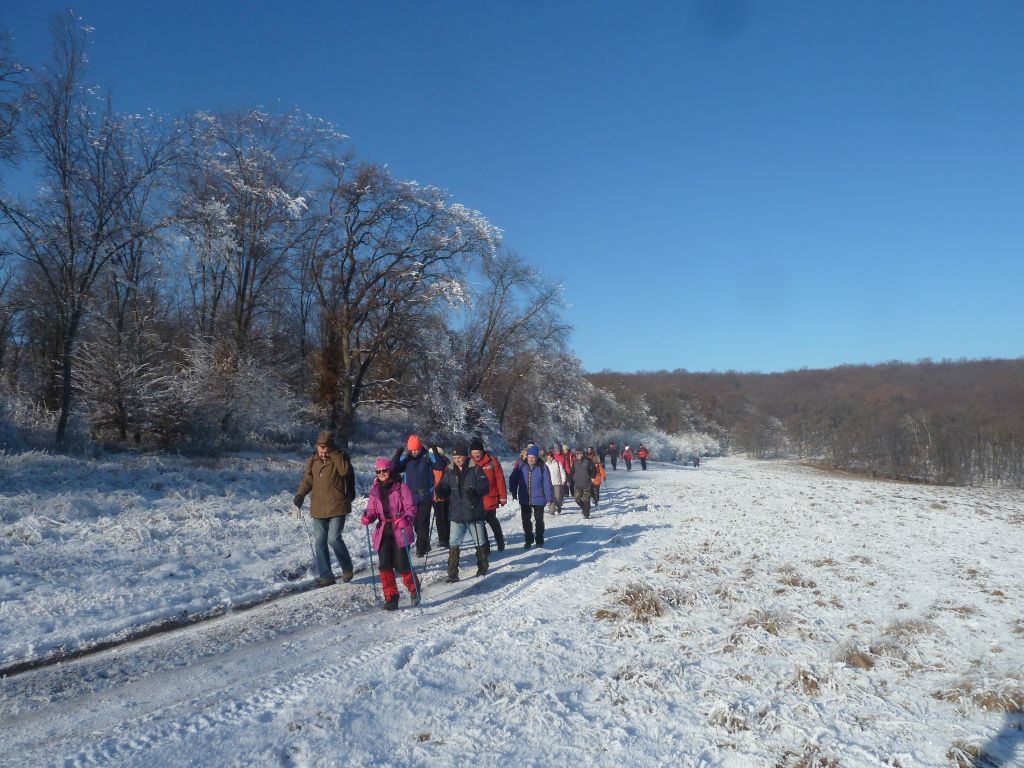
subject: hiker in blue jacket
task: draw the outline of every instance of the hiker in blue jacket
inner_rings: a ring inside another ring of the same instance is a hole
[[[554,504],[555,499],[550,470],[539,458],[540,450],[532,445],[526,450],[526,459],[512,475],[509,489],[513,497],[520,500],[524,539],[524,548],[528,549],[536,542],[538,547],[544,547],[544,514],[545,506]],[[534,534],[534,519],[536,524],[536,538]]]
[[[435,479],[433,471],[435,461],[433,453],[426,452],[418,435],[409,435],[406,446],[407,453],[402,457],[402,448],[397,449],[392,459],[396,476],[404,473],[406,486],[410,489],[416,509],[414,528],[416,536],[416,554],[421,557],[425,556],[430,549],[430,519],[435,490]]]

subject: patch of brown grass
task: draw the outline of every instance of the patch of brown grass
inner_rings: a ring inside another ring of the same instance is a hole
[[[807,696],[815,696],[819,695],[822,689],[822,682],[817,675],[808,670],[801,668],[798,671],[796,684]]]
[[[978,746],[962,741],[957,741],[952,744],[946,755],[951,765],[957,768],[997,768],[1000,764]]]
[[[1013,714],[1024,714],[1024,687],[1019,680],[1007,678],[994,685],[977,685],[971,681],[963,680],[951,689],[933,692],[932,698],[953,703],[961,703],[968,702],[986,711]]]
[[[751,726],[746,717],[733,706],[719,705],[714,708],[709,714],[709,721],[712,725],[720,727],[731,733],[735,733],[750,730]]]
[[[650,623],[653,619],[663,616],[669,608],[691,603],[695,600],[692,595],[668,588],[656,589],[650,585],[639,582],[631,582],[615,592],[614,603],[625,611],[606,608],[598,609],[594,616],[600,620],[610,620],[627,619],[643,624]]]
[[[857,647],[856,645],[850,644],[842,649],[835,659],[844,663],[849,666],[859,669],[868,670],[873,669],[875,662],[870,650]]]
[[[776,764],[774,768],[840,768],[838,761],[834,758],[821,752],[819,747],[809,744],[800,752],[787,750]]]

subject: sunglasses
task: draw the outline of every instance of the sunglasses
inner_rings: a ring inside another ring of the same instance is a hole
[[[383,469],[379,470],[376,470],[376,474],[379,475],[386,474],[390,474],[391,470],[387,469]]]

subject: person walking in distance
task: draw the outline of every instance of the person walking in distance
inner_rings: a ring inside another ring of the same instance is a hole
[[[593,479],[592,492],[593,507],[597,508],[599,504],[600,486],[607,477],[606,471],[603,465],[597,461],[597,457],[592,446],[587,450],[587,456],[595,466],[596,473]]]
[[[404,472],[405,483],[410,489],[416,509],[414,526],[416,537],[416,555],[423,558],[430,549],[430,517],[434,494],[434,477],[433,470],[434,454],[426,452],[418,435],[409,435],[406,445],[406,454],[402,457],[402,448],[398,449],[392,458],[394,474],[401,476]]]
[[[597,454],[602,468],[606,468],[606,462],[607,448],[602,444],[598,444]]]
[[[342,580],[347,583],[353,579],[353,563],[342,536],[345,522],[355,496],[355,475],[348,454],[338,449],[331,431],[320,431],[317,437],[315,454],[307,460],[299,487],[292,503],[300,510],[306,496],[312,492],[310,511],[313,527],[314,553],[318,575],[316,587],[329,586],[336,583],[331,564],[330,551],[334,552],[342,571]]]
[[[384,610],[395,610],[400,600],[395,577],[396,569],[401,576],[413,605],[420,603],[420,584],[411,570],[408,554],[415,537],[414,522],[416,514],[416,508],[409,488],[394,471],[392,462],[386,458],[378,458],[375,464],[375,480],[370,491],[366,510],[361,519],[364,526],[376,521],[377,525],[373,537],[373,547],[378,553],[380,577],[385,601]]]
[[[509,486],[518,494],[522,509],[521,516],[524,533],[524,548],[529,549],[535,541],[538,547],[544,547],[544,515],[545,507],[554,503],[554,494],[550,472],[547,466],[540,460],[538,447],[531,445],[526,452],[526,460],[513,474],[513,479]]]
[[[593,479],[597,471],[594,465],[585,455],[582,448],[577,448],[572,471],[573,477],[574,496],[575,500],[580,507],[584,518],[589,518],[590,515]]]
[[[611,461],[613,471],[617,470],[618,453],[617,444],[614,442],[610,442],[608,446],[607,451]]]
[[[489,491],[484,500],[485,520],[493,531],[498,551],[503,551],[505,547],[505,540],[500,522],[497,517],[497,507],[507,504],[507,488],[503,471],[497,458],[485,451],[482,442],[478,437],[470,441],[470,454],[474,465],[480,468],[489,481]]]
[[[626,465],[627,471],[631,471],[631,466],[634,456],[630,449],[630,445],[626,445],[621,455],[621,457]]]
[[[452,464],[443,473],[436,486],[437,494],[449,500],[449,517],[451,526],[447,576],[446,581],[450,583],[459,581],[460,547],[468,531],[475,543],[478,568],[477,576],[485,574],[488,569],[488,555],[485,545],[486,537],[484,527],[485,514],[484,499],[490,491],[490,483],[480,467],[468,464],[468,449],[463,445],[458,445],[452,451]]]
[[[561,514],[563,502],[567,487],[566,485],[567,479],[563,468],[561,464],[555,457],[554,452],[554,448],[542,456],[550,474],[554,495],[552,504],[549,506],[549,510],[557,515]]]
[[[647,461],[649,457],[649,452],[647,448],[641,443],[638,448],[636,456],[639,460],[641,464],[642,471],[646,471],[647,467]]]

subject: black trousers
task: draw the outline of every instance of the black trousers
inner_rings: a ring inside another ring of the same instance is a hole
[[[436,524],[439,544],[443,548],[449,548],[450,536],[450,523],[448,515],[449,507],[449,500],[445,500],[433,501],[434,516]]]
[[[504,537],[501,525],[498,519],[496,510],[490,510],[485,512],[485,521],[491,528],[494,534],[495,540],[499,545],[504,545]]]
[[[432,499],[428,497],[426,500],[419,502],[416,506],[417,509],[414,520],[414,528],[416,536],[416,554],[423,557],[430,549],[430,520],[432,504]]]
[[[531,506],[523,506],[521,510],[521,516],[525,540],[526,544],[533,544],[535,540],[539,546],[543,544],[545,527],[544,522],[544,505],[533,505]],[[534,519],[537,524],[534,529]]]
[[[400,573],[406,573],[410,571],[410,566],[405,547],[397,542],[392,530],[392,525],[387,523],[378,552],[380,571],[395,570]]]

